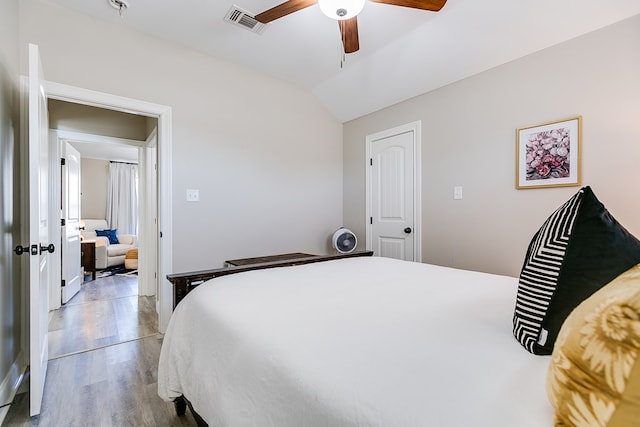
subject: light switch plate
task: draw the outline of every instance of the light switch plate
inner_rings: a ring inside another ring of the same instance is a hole
[[[455,186],[453,196],[454,200],[460,200],[463,198],[462,191],[462,186]]]
[[[187,189],[186,192],[186,200],[192,202],[198,202],[199,200],[199,190],[195,189]]]

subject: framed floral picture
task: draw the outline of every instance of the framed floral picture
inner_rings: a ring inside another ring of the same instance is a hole
[[[569,186],[581,186],[580,156],[581,134],[581,116],[516,129],[516,189],[522,189]]]

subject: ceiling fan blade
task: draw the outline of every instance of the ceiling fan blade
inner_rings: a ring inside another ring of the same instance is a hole
[[[371,0],[369,1],[386,4],[406,7],[431,11],[439,11],[445,4],[447,0]]]
[[[342,40],[344,48],[344,53],[351,53],[355,52],[359,50],[359,41],[357,20],[357,16],[353,16],[355,17],[345,20],[339,20],[338,23],[340,28]]]
[[[287,15],[298,11],[313,5],[317,3],[317,0],[289,0],[255,16],[255,19],[260,22],[265,24]]]

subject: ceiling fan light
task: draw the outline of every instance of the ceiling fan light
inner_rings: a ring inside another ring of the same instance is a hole
[[[362,11],[366,0],[318,0],[318,5],[323,13],[330,18],[336,20],[344,20],[352,18],[357,15]]]

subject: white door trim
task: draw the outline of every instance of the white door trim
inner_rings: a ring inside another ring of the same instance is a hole
[[[155,128],[145,142],[145,146],[138,148],[140,190],[139,195],[139,235],[142,241],[148,242],[152,246],[148,246],[139,252],[138,283],[139,295],[156,296],[156,311],[160,312],[157,287],[158,268],[156,255],[157,251],[156,240],[147,236],[157,236],[156,223],[158,215],[157,210],[158,200],[156,172],[157,154],[157,131]]]
[[[158,118],[158,234],[156,235],[158,251],[158,277],[159,289],[158,296],[160,308],[158,326],[161,333],[166,331],[172,311],[172,291],[170,283],[166,279],[166,275],[171,273],[173,268],[172,245],[172,163],[171,159],[172,145],[172,108],[167,106],[95,91],[53,82],[46,82],[45,86],[49,97],[55,99],[92,106]]]
[[[73,131],[67,130],[54,129],[50,130],[57,133],[58,138],[72,142],[84,142],[104,144],[125,145],[137,147],[141,147],[146,145],[146,141],[142,140],[138,140],[116,137],[99,135],[95,134]]]
[[[365,191],[366,195],[365,202],[365,232],[366,250],[372,250],[372,226],[370,219],[372,216],[372,182],[370,162],[373,142],[377,140],[404,133],[412,132],[413,136],[414,176],[414,224],[413,228],[414,236],[414,260],[418,262],[422,262],[422,238],[421,227],[422,223],[421,210],[421,167],[422,163],[421,156],[421,121],[420,120],[399,126],[366,136],[365,171],[366,169],[365,186]]]

